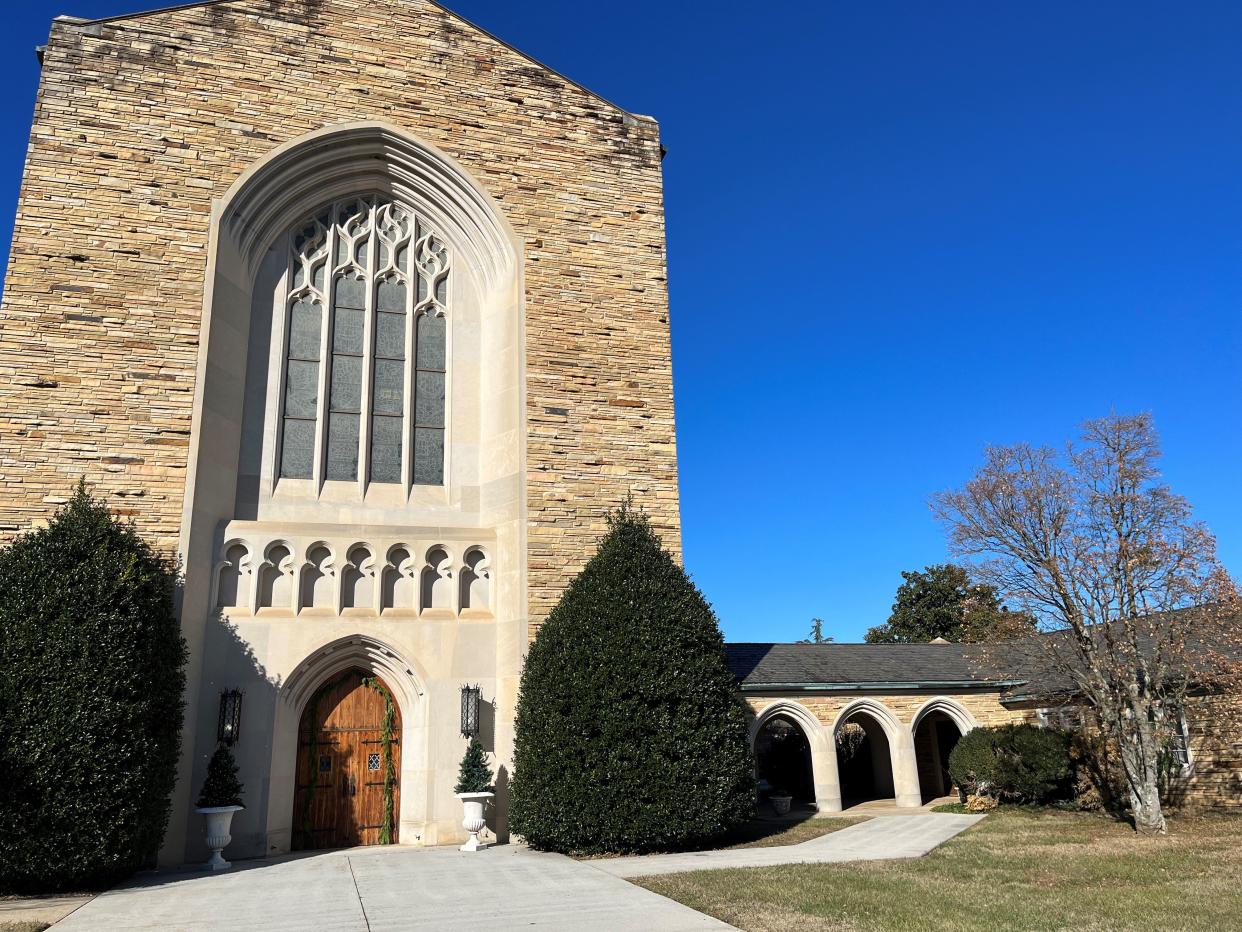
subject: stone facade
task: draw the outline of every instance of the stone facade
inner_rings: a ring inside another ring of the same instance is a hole
[[[456,158],[497,201],[524,246],[526,463],[530,617],[535,627],[592,549],[607,511],[632,492],[674,553],[680,545],[658,125],[628,114],[425,0],[237,0],[87,23],[61,18],[54,23],[46,50],[4,294],[0,355],[0,533],[8,537],[45,519],[81,476],[169,552],[180,536],[211,207],[245,169],[280,144],[332,124],[379,119],[398,125]]]
[[[1040,711],[1030,702],[1006,702],[1000,688],[976,688],[941,692],[934,689],[835,692],[810,690],[798,695],[776,691],[749,691],[744,695],[752,717],[752,735],[765,719],[777,714],[797,722],[810,741],[817,799],[821,810],[836,811],[841,803],[834,738],[835,730],[847,720],[871,727],[873,722],[886,732],[893,773],[877,779],[881,793],[900,797],[904,779],[908,806],[927,798],[942,762],[929,730],[917,727],[921,718],[931,709],[947,710],[959,726],[993,726],[1021,722],[1041,723]],[[1173,779],[1168,801],[1175,807],[1195,809],[1242,809],[1242,701],[1235,697],[1198,694],[1187,698],[1186,711],[1190,764]]]
[[[779,717],[795,723],[806,738],[809,746],[815,805],[824,812],[840,811],[847,802],[835,738],[845,723],[858,724],[866,734],[872,758],[872,795],[893,799],[899,807],[916,807],[944,792],[939,775],[944,765],[931,725],[936,718],[945,720],[945,726],[960,734],[974,727],[1028,720],[1032,713],[1003,706],[999,688],[960,688],[947,691],[932,687],[882,691],[810,689],[798,694],[771,690],[743,690],[751,715],[751,742],[768,721]]]
[[[185,561],[181,624],[190,648],[183,755],[163,862],[202,856],[191,801],[215,742],[216,697],[232,687],[247,692],[238,761],[253,802],[233,823],[237,855],[279,852],[289,848],[298,716],[321,683],[352,666],[385,679],[401,709],[400,840],[441,844],[459,836],[460,806],[450,790],[464,743],[457,730],[460,684],[478,683],[492,711],[487,742],[501,768],[509,761],[518,678],[525,646],[567,582],[587,560],[611,510],[632,494],[675,554],[680,548],[659,130],[652,118],[630,115],[427,0],[232,0],[96,21],[57,19],[46,47],[3,300],[0,340],[0,537],[10,537],[47,519],[80,478],[160,547]],[[281,412],[283,356],[266,348],[288,340],[282,297],[273,305],[272,284],[297,222],[325,204],[370,193],[394,198],[441,225],[462,290],[449,322],[446,482],[411,489],[275,479],[272,441]],[[486,572],[486,607],[458,583],[474,566]],[[504,832],[503,797],[491,827]]]
[[[1242,809],[1242,696],[1200,695],[1188,697],[1185,710],[1191,760],[1189,768],[1175,787],[1175,803],[1194,808],[1217,808]]]
[[[896,720],[907,726],[912,725],[917,714],[929,700],[945,694],[930,689],[898,692],[852,692],[843,694],[827,693],[805,696],[753,694],[747,696],[746,701],[753,714],[757,715],[774,702],[795,702],[805,708],[824,726],[830,728],[836,723],[842,711],[860,697],[868,697],[880,703],[892,712]],[[1030,720],[1034,714],[1028,711],[1011,709],[1002,704],[999,689],[982,689],[977,691],[962,691],[949,694],[951,698],[969,712],[977,725],[992,726]]]

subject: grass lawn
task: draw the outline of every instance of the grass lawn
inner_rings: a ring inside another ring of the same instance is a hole
[[[810,930],[1024,930],[1235,929],[1242,918],[1242,818],[1221,816],[1171,819],[1168,837],[1140,838],[1128,827],[1096,814],[1000,810],[922,859],[696,872],[639,879],[639,884],[750,932],[799,932]]]

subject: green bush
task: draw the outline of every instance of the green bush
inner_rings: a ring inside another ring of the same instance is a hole
[[[710,606],[656,537],[645,518],[626,507],[610,518],[610,527],[596,553],[547,618],[525,661],[516,715],[515,773],[511,789],[511,828],[536,847],[566,852],[636,852],[677,849],[720,835],[748,820],[753,813],[755,785],[744,710],[724,657],[722,637]]]
[[[238,768],[231,750],[227,745],[219,745],[210,760],[206,776],[196,806],[204,808],[232,806],[243,806],[243,786],[238,775]]]
[[[454,789],[454,793],[470,793],[491,792],[493,788],[493,774],[487,762],[487,754],[479,739],[476,737],[471,739],[460,763],[458,779]]]
[[[1070,754],[1070,735],[1065,731],[1026,724],[1011,724],[973,729],[961,738],[950,755],[948,769],[956,785],[965,793],[988,795],[1000,800],[1039,803],[1068,798],[1073,789],[1074,771]]]
[[[0,812],[0,890],[34,892],[91,886],[116,880],[153,859],[168,820],[183,708],[185,649],[173,609],[174,568],[149,548],[129,525],[118,522],[80,485],[69,504],[58,512],[47,528],[21,536],[0,553]]]

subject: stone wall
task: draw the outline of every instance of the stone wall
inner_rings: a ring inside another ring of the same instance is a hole
[[[912,726],[915,715],[929,700],[941,696],[946,696],[962,706],[971,714],[979,725],[996,725],[1028,720],[1034,713],[1008,709],[1000,703],[998,690],[981,690],[951,693],[942,693],[929,690],[912,690],[899,692],[860,692],[844,694],[826,694],[807,696],[752,695],[747,697],[747,703],[755,714],[777,701],[795,702],[807,709],[826,727],[831,727],[845,707],[860,697],[865,697],[882,703],[902,725]]]
[[[46,51],[4,293],[0,339],[0,536],[7,538],[42,521],[82,476],[164,550],[175,549],[180,531],[211,206],[252,162],[290,139],[332,124],[377,119],[396,124],[455,157],[491,194],[525,245],[527,486],[530,614],[536,625],[590,554],[607,512],[631,492],[676,554],[680,545],[658,125],[628,114],[425,0],[239,0],[87,23],[57,20]]]
[[[1242,696],[1193,696],[1187,699],[1185,712],[1191,753],[1191,766],[1185,779],[1174,787],[1174,802],[1194,808],[1242,808]]]

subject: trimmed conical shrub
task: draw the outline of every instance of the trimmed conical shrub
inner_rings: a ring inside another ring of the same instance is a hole
[[[0,891],[46,891],[108,883],[153,860],[169,816],[183,708],[185,649],[173,609],[174,568],[81,487],[47,527],[22,536],[0,553]]]
[[[238,767],[230,748],[225,745],[218,746],[209,762],[207,773],[196,805],[201,808],[232,806],[243,806],[243,786],[238,775]]]
[[[471,739],[460,763],[458,780],[454,789],[455,793],[491,792],[494,778],[487,761],[487,754],[477,736]]]
[[[536,847],[567,852],[639,852],[682,848],[706,841],[745,822],[753,813],[754,781],[743,706],[725,661],[722,636],[711,607],[657,538],[645,517],[626,508],[615,514],[595,556],[568,588],[531,645],[523,673],[516,717],[515,773],[511,791],[511,828]]]

